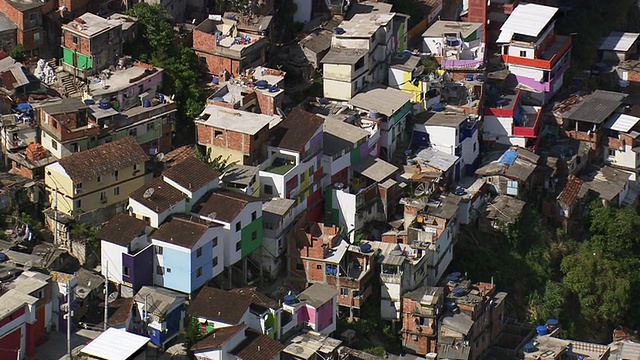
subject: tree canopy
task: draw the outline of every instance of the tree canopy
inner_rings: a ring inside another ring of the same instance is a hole
[[[191,124],[187,120],[199,115],[203,108],[207,95],[197,86],[201,73],[198,59],[194,51],[175,40],[177,34],[173,27],[171,15],[160,4],[137,3],[126,13],[138,18],[140,40],[136,41],[127,47],[125,52],[142,61],[147,62],[164,69],[163,86],[162,91],[170,95],[175,95],[175,99],[178,105],[179,117],[185,125]]]

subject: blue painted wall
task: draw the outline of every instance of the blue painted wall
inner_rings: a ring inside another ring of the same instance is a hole
[[[167,330],[165,332],[161,332],[156,329],[149,328],[149,336],[152,343],[157,346],[162,346],[162,343],[174,336],[174,335],[180,331],[180,323],[182,311],[184,310],[184,305],[180,305],[175,309],[167,314],[165,320]]]
[[[212,242],[207,242],[202,247],[202,253],[200,257],[197,257],[197,249],[193,249],[191,256],[191,273],[190,271],[191,286],[190,293],[203,286],[207,282],[212,279],[213,271],[212,261],[213,255]],[[200,266],[202,269],[202,274],[197,278],[197,270]]]
[[[163,278],[163,286],[166,288],[185,293],[191,293],[191,272],[191,254],[189,253],[179,251],[164,247],[163,250],[163,256],[165,272]]]

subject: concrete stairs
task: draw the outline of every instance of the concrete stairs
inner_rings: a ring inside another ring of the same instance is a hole
[[[79,93],[78,88],[75,77],[73,75],[62,72],[58,73],[58,74],[63,93],[68,97],[72,97]]]

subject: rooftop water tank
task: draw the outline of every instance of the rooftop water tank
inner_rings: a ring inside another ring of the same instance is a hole
[[[380,113],[379,112],[375,110],[371,110],[369,114],[369,117],[372,119],[378,119],[380,117]]]
[[[459,280],[461,276],[461,273],[459,272],[453,272],[447,276],[447,280],[455,282]]]
[[[318,101],[321,105],[325,105],[329,103],[328,99],[324,98],[320,98]]]
[[[372,248],[370,244],[369,243],[365,243],[360,245],[360,251],[363,253],[368,253],[370,252]]]
[[[99,108],[105,110],[105,109],[109,109],[111,106],[109,100],[103,99],[104,100],[100,100],[99,105],[98,103]]]
[[[408,56],[414,55],[412,54],[414,53],[410,50],[404,50],[403,53],[403,55]]]
[[[296,296],[292,294],[289,294],[284,296],[284,304],[289,305],[295,304],[294,303],[296,299]]]
[[[529,342],[523,346],[523,352],[527,353],[531,353],[536,351],[536,349],[533,343]]]
[[[468,75],[465,75],[465,80],[468,81],[473,81],[474,79],[474,75],[470,74],[466,74]]]
[[[335,27],[337,28],[334,28],[334,32],[339,35],[341,35],[345,33],[346,32],[343,28],[339,27]]]
[[[214,85],[218,85],[219,83],[219,78],[216,76],[217,77],[213,77],[212,82]]]
[[[556,319],[547,319],[546,324],[547,327],[549,331],[553,331],[554,330],[558,327],[559,321]]]
[[[92,99],[87,99],[85,100],[84,101],[85,105],[94,105],[95,103],[96,102]]]
[[[536,331],[539,336],[547,335],[548,331],[548,330],[546,325],[540,325],[536,327]]]
[[[269,85],[267,81],[263,80],[258,80],[260,81],[256,81],[255,84],[258,89],[267,89]]]
[[[455,297],[460,297],[464,295],[465,295],[466,291],[464,288],[460,287],[454,287],[452,292]]]
[[[145,99],[143,102],[143,107],[146,108],[151,107],[151,101],[149,99]]]
[[[279,91],[280,90],[277,86],[273,85],[274,86],[270,86],[268,92],[271,93],[275,93]]]

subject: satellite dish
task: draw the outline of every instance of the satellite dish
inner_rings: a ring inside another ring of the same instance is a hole
[[[293,348],[293,352],[297,354],[301,354],[304,353],[304,349],[300,346],[298,345],[294,345]]]
[[[215,219],[217,215],[217,212],[213,212],[209,214],[208,217],[212,219]]]
[[[65,313],[68,312],[68,304],[66,303],[64,303],[60,305],[60,311],[65,312]]]
[[[426,186],[424,183],[420,183],[414,191],[414,196],[421,196],[425,194],[427,189],[426,190]]]
[[[152,196],[155,190],[153,189],[155,188],[150,188],[146,190],[143,195],[143,198],[148,199]]]
[[[164,161],[165,155],[163,152],[159,152],[155,157],[154,159],[156,162],[160,162]]]
[[[112,303],[114,301],[118,298],[118,292],[116,291],[111,293],[110,293],[107,298],[107,301],[108,303]]]

